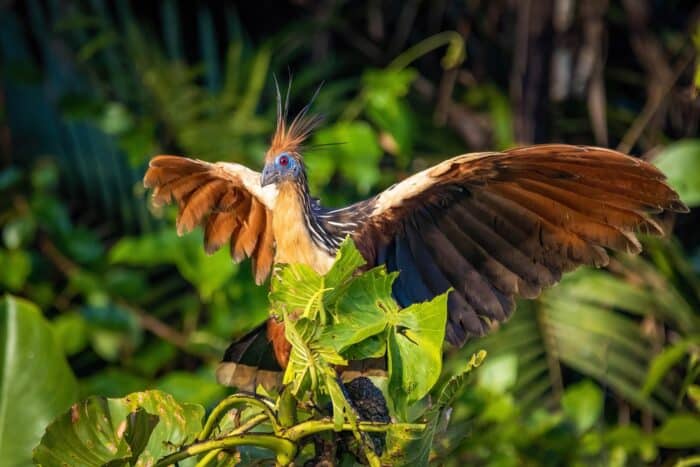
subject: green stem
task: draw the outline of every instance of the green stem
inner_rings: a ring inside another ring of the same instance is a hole
[[[284,431],[283,436],[288,439],[296,442],[303,438],[325,431],[353,431],[353,425],[349,423],[343,424],[340,430],[335,430],[335,425],[332,419],[326,418],[321,420],[311,420],[300,423]],[[400,424],[369,422],[364,421],[357,423],[357,429],[362,432],[387,432],[392,426],[395,427],[399,426],[405,429],[418,431],[422,431],[426,428],[424,424]]]
[[[255,416],[251,418],[246,422],[234,430],[227,434],[231,436],[242,434],[247,432],[258,425],[268,420],[267,414],[263,413]],[[218,453],[221,452],[221,449],[216,449],[211,451],[206,455],[197,463],[196,467],[206,467],[211,460],[215,458]]]
[[[287,439],[270,434],[239,434],[218,439],[205,441],[193,444],[175,453],[163,458],[156,463],[154,467],[165,467],[176,463],[184,459],[215,450],[219,450],[226,449],[243,445],[251,445],[269,449],[275,452],[277,457],[277,461],[282,465],[289,465],[296,455],[297,448],[295,443]]]
[[[445,45],[449,45],[448,51],[443,59],[443,65],[446,68],[451,68],[460,64],[464,56],[464,39],[455,31],[445,31],[427,38],[403,52],[398,56],[388,65],[387,69],[403,69],[418,58],[439,47]]]
[[[214,449],[206,454],[200,461],[198,461],[195,467],[207,467],[216,457],[222,450],[220,449]]]
[[[285,428],[293,426],[297,423],[297,403],[296,399],[292,393],[292,385],[287,385],[283,390],[278,400],[278,407],[277,411],[279,419],[280,425]]]
[[[251,418],[246,422],[231,432],[226,435],[241,433],[245,433],[249,431],[253,428],[269,419],[268,415],[264,413],[255,416]]]
[[[674,467],[686,467],[699,466],[700,464],[700,456],[692,456],[694,457],[689,457],[682,459],[681,459],[676,463]]]
[[[209,438],[214,429],[219,423],[221,419],[233,406],[243,403],[261,408],[264,414],[269,420],[275,433],[278,433],[280,429],[279,424],[270,406],[263,400],[254,396],[241,394],[234,394],[221,401],[213,410],[208,419],[204,427],[197,437],[197,441],[202,441]]]

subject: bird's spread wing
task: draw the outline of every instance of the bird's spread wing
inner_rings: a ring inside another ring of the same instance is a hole
[[[153,201],[156,206],[176,201],[178,205],[177,230],[180,235],[193,229],[200,223],[204,225],[204,244],[206,251],[211,254],[230,241],[232,258],[239,262],[246,257],[252,257],[254,274],[257,283],[262,283],[270,273],[274,254],[274,241],[272,227],[272,213],[277,191],[273,186],[261,188],[260,174],[241,165],[232,163],[213,163],[176,156],[163,155],[152,158],[144,178],[144,186],[153,189]]]
[[[483,335],[489,328],[492,321],[504,321],[514,309],[514,296],[535,297],[545,287],[558,282],[562,273],[582,264],[601,266],[608,264],[607,249],[638,253],[641,248],[635,232],[664,233],[652,216],[666,210],[683,212],[687,209],[656,168],[645,162],[608,149],[562,145],[542,145],[501,152],[468,154],[451,159],[410,177],[385,191],[372,200],[374,207],[366,222],[354,233],[354,238],[370,265],[386,264],[388,269],[401,271],[393,289],[397,300],[404,306],[429,299],[451,288],[447,337],[450,342],[461,345],[469,335]]]

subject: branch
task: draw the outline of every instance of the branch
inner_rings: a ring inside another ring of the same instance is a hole
[[[278,462],[283,465],[287,465],[292,462],[297,452],[297,447],[295,443],[287,439],[271,434],[246,434],[248,433],[229,436],[223,438],[196,443],[184,448],[177,452],[163,458],[156,463],[154,467],[165,467],[176,463],[184,459],[215,450],[219,450],[226,449],[243,445],[249,445],[256,446],[272,450],[276,453]]]
[[[197,437],[197,441],[203,441],[209,438],[214,429],[219,423],[221,419],[233,406],[243,403],[263,409],[263,414],[271,423],[273,430],[276,434],[280,432],[280,427],[276,417],[267,403],[261,399],[255,396],[242,394],[235,394],[228,397],[221,402],[214,408],[202,430]],[[244,424],[237,431],[243,432],[248,431],[243,429],[248,424]]]
[[[644,131],[675,84],[689,64],[692,63],[694,56],[691,49],[689,52],[679,58],[672,76],[659,88],[657,92],[652,93],[646,103],[641,114],[636,119],[623,137],[621,143],[618,145],[617,150],[624,153],[628,153],[632,148]]]
[[[329,418],[318,420],[311,420],[300,423],[288,429],[283,432],[284,437],[294,441],[298,441],[306,437],[325,431],[353,431],[353,425],[349,423],[344,423],[340,430],[336,430],[333,420]],[[393,427],[399,427],[414,431],[423,431],[425,428],[425,424],[415,423],[386,423],[361,421],[357,423],[357,430],[369,433],[386,432]]]

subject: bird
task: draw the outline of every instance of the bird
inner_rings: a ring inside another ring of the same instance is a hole
[[[644,160],[606,148],[560,144],[542,144],[497,151],[469,153],[453,157],[409,176],[370,198],[339,208],[327,208],[311,195],[303,155],[306,141],[323,120],[306,106],[289,122],[287,118],[288,99],[283,108],[278,90],[276,126],[260,173],[233,162],[210,162],[170,154],[152,157],[144,177],[144,186],[151,189],[154,206],[177,203],[176,231],[180,236],[201,225],[204,231],[204,248],[209,255],[228,244],[233,261],[251,258],[255,283],[264,284],[276,264],[303,263],[322,274],[328,271],[342,242],[350,236],[369,267],[385,266],[388,271],[399,271],[391,292],[401,307],[429,300],[449,290],[445,340],[460,347],[471,337],[484,335],[497,323],[506,321],[514,311],[516,297],[536,298],[544,288],[555,285],[565,273],[583,265],[602,267],[609,263],[609,250],[637,254],[642,250],[637,234],[665,235],[659,215],[689,211],[659,169]],[[273,386],[279,382],[278,371],[286,367],[291,347],[284,337],[284,323],[272,317],[229,347],[216,375],[220,383],[238,387]]]

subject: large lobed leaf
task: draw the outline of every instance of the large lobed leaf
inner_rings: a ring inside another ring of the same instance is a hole
[[[425,424],[425,429],[418,430],[402,424],[395,424],[388,433],[387,444],[389,448],[384,455],[385,460],[395,466],[428,465],[430,455],[434,439],[439,430],[442,421],[449,422],[448,410],[461,392],[472,370],[480,366],[486,357],[486,352],[482,350],[471,356],[466,366],[448,380],[439,391],[436,401],[424,414],[421,421]]]
[[[158,459],[172,453],[185,443],[194,439],[201,429],[204,409],[196,404],[179,404],[172,396],[157,390],[129,394],[123,398],[115,399],[92,397],[73,405],[70,410],[52,422],[34,452],[34,462],[43,465],[97,466],[106,464],[145,466],[154,465]]]
[[[442,347],[445,333],[447,301],[448,292],[436,297],[429,302],[415,304],[398,312],[389,318],[391,322],[388,344],[388,363],[390,378],[389,388],[392,394],[405,394],[405,402],[408,403],[419,400],[427,394],[438,380],[442,367]]]
[[[77,397],[77,382],[66,361],[62,350],[55,338],[50,326],[35,305],[7,294],[0,302],[0,457],[0,463],[11,460],[13,465],[22,465],[30,463],[32,449],[38,442],[47,424],[58,414],[65,410]]]
[[[392,284],[398,273],[387,273],[383,267],[375,268],[358,275],[354,272],[365,262],[351,240],[347,239],[341,247],[333,266],[327,274],[321,275],[303,265],[284,265],[276,272],[270,297],[273,306],[286,320],[286,337],[292,345],[290,361],[284,377],[285,383],[292,383],[294,394],[309,387],[314,391],[324,384],[324,378],[335,373],[326,370],[332,365],[343,364],[345,356],[360,359],[388,355],[389,389],[395,406],[404,411],[409,404],[423,398],[438,380],[442,366],[442,351],[447,313],[447,292],[428,302],[418,303],[401,310],[392,295]]]

